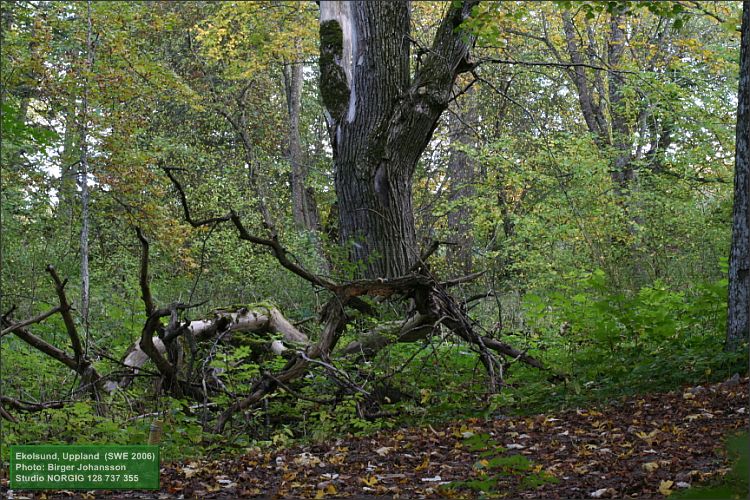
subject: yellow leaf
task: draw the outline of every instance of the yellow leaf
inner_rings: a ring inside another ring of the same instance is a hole
[[[648,462],[650,463],[646,463],[642,464],[642,468],[647,472],[651,473],[659,468],[659,464],[655,462]]]
[[[420,471],[426,469],[429,465],[430,462],[429,455],[425,455],[424,459],[420,465],[416,467],[415,471]]]
[[[422,389],[420,390],[421,398],[420,403],[423,405],[427,404],[430,400],[431,396],[431,391],[428,389]]]
[[[664,495],[667,496],[671,495],[674,492],[670,489],[673,484],[674,484],[673,481],[669,480],[661,480],[659,488],[659,492]]]
[[[337,491],[334,485],[332,484],[328,484],[325,489],[325,493],[328,494],[333,495],[337,493]]]
[[[325,493],[323,490],[319,490],[316,492],[315,499],[319,500],[325,497]]]
[[[368,477],[370,478],[362,478],[360,479],[362,483],[366,485],[371,487],[375,485],[378,481],[376,477],[372,476]]]
[[[642,432],[637,432],[636,435],[640,438],[647,442],[650,447],[655,440],[655,436],[660,432],[658,429],[655,429],[648,433]]]

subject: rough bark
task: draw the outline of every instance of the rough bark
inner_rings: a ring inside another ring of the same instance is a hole
[[[404,274],[418,256],[412,204],[412,178],[416,164],[432,135],[438,119],[447,106],[456,75],[466,69],[472,38],[459,29],[477,2],[471,0],[451,5],[440,25],[431,48],[412,79],[409,72],[410,54],[409,29],[410,21],[409,2],[401,0],[392,2],[357,2],[321,1],[320,34],[320,90],[326,108],[335,169],[335,184],[339,208],[339,230],[342,243],[351,243],[350,254],[352,261],[361,264],[360,277],[389,277]]]
[[[740,73],[736,134],[736,146],[732,242],[729,263],[728,319],[726,345],[727,350],[735,350],[750,336],[750,143],[750,0],[743,3]]]

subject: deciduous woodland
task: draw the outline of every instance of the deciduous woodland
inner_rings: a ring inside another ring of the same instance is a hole
[[[164,465],[161,494],[192,497],[384,495],[407,497],[606,497],[702,494],[746,497],[746,466],[736,465],[737,431],[747,426],[747,360],[750,323],[749,2],[666,1],[434,2],[390,1],[157,2],[15,1],[2,3],[2,191],[0,379],[1,460],[8,462],[8,445],[50,443],[160,444]]]

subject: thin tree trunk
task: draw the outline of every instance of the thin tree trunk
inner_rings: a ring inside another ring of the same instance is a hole
[[[581,66],[584,62],[580,47],[575,38],[575,29],[570,11],[564,11],[562,15],[563,23],[563,27],[566,39],[566,46],[571,62],[577,65],[573,69],[567,70],[576,87],[580,107],[588,129],[596,138],[600,140],[607,135],[607,127],[602,115],[601,111],[594,101],[592,90],[586,75],[585,68]]]
[[[89,290],[90,285],[89,270],[89,205],[88,172],[89,171],[87,138],[88,130],[88,108],[89,74],[92,70],[94,54],[92,32],[91,1],[89,0],[87,6],[86,64],[85,69],[86,73],[82,79],[83,85],[80,121],[80,158],[81,180],[82,224],[80,239],[82,289],[81,294],[81,314],[83,318],[87,349],[89,342],[89,307],[90,303]]]
[[[302,86],[304,82],[301,62],[294,62],[284,65],[284,89],[286,93],[286,101],[289,114],[289,133],[288,144],[289,162],[292,168],[291,182],[292,186],[292,213],[295,225],[300,229],[317,230],[319,225],[317,211],[314,205],[314,200],[309,200],[310,193],[305,185],[307,180],[307,168],[302,150],[302,141],[300,137],[299,122],[302,109]]]
[[[611,143],[615,149],[612,171],[612,178],[618,200],[623,200],[635,177],[635,173],[631,160],[630,142],[632,138],[632,133],[623,109],[624,103],[623,87],[625,83],[624,78],[617,70],[621,62],[625,49],[625,33],[623,27],[625,20],[625,11],[621,10],[612,16],[610,23],[610,37],[608,41],[608,65],[614,70],[609,72],[608,78],[609,88],[609,110],[611,118]]]
[[[728,322],[727,329],[726,349],[730,351],[738,349],[742,342],[747,340],[750,333],[750,143],[750,1],[745,0],[743,4],[741,49],[736,136],[736,149],[732,243],[729,264]]]
[[[78,149],[77,136],[81,128],[76,115],[76,111],[75,95],[71,94],[68,99],[68,103],[65,112],[65,129],[63,138],[62,163],[60,173],[60,186],[58,200],[58,209],[62,216],[65,224],[73,225],[74,206],[76,202],[77,195],[76,190],[76,180],[82,152]]]
[[[471,221],[472,211],[467,201],[476,193],[473,185],[476,180],[475,162],[460,148],[472,145],[474,141],[471,132],[470,126],[476,119],[476,107],[472,101],[474,92],[471,88],[466,95],[467,102],[465,109],[456,111],[456,115],[451,117],[449,124],[449,134],[451,146],[448,168],[448,174],[451,180],[449,196],[450,201],[458,204],[448,215],[448,225],[456,244],[448,248],[448,256],[456,269],[460,270],[463,275],[472,272],[472,255],[474,239],[471,230]]]

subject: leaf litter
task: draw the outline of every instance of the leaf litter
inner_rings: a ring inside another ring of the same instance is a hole
[[[199,460],[162,464],[160,492],[111,492],[107,498],[133,499],[270,497],[277,498],[389,497],[394,498],[472,498],[481,495],[512,498],[588,498],[661,497],[720,478],[731,469],[723,447],[726,437],[748,428],[748,378],[735,379],[720,384],[633,397],[594,409],[573,409],[554,414],[488,419],[468,419],[454,423],[381,432],[365,437],[339,439],[328,442],[274,450],[257,450],[238,457],[215,460]],[[5,482],[2,491],[27,498],[91,498],[89,493],[77,492],[16,493],[8,491]]]

